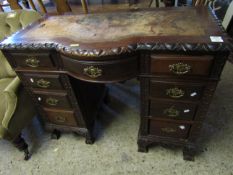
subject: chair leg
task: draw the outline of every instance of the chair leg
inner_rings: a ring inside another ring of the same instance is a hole
[[[24,152],[24,160],[29,160],[29,159],[31,156],[28,149],[28,145],[25,141],[21,136],[21,134],[13,140],[13,143],[15,147],[19,149],[19,150]]]

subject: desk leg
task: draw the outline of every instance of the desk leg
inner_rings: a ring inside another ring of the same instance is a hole
[[[138,152],[142,152],[147,153],[148,151],[148,144],[146,140],[139,138],[138,139],[137,143],[138,145]]]
[[[85,143],[88,144],[93,144],[95,140],[93,136],[89,133],[86,135],[86,138]]]
[[[29,160],[29,159],[31,156],[28,149],[28,145],[25,141],[21,136],[21,133],[18,137],[13,140],[13,143],[15,147],[19,149],[19,150],[24,152],[24,160]]]
[[[183,159],[186,160],[190,161],[194,161],[194,157],[196,153],[196,147],[194,146],[185,146],[183,149]]]
[[[57,139],[58,140],[61,136],[61,132],[58,130],[54,129],[52,133],[51,134],[51,139]]]
[[[85,137],[85,143],[88,144],[93,144],[95,140],[95,138],[92,133],[92,129],[88,130],[83,128],[81,128],[75,131],[73,131],[74,134],[80,136],[80,135],[84,137]]]

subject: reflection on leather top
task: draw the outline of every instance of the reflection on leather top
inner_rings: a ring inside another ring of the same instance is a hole
[[[74,40],[85,43],[118,41],[124,39],[131,37],[156,36],[200,36],[205,35],[205,28],[200,22],[199,17],[194,9],[190,9],[188,10],[183,10],[175,11],[177,10],[163,11],[155,11],[157,10],[149,11],[125,12],[97,14],[83,15],[59,16],[50,17],[46,20],[41,23],[39,27],[35,27],[30,30],[26,31],[20,38],[29,39],[40,39],[52,40],[58,38],[66,38]]]

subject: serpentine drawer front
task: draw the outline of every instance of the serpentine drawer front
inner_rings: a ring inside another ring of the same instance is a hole
[[[110,82],[126,80],[135,76],[138,74],[138,65],[139,65],[137,56],[132,56],[124,57],[119,59],[100,61],[80,61],[73,59],[71,59],[65,56],[62,56],[63,64],[64,64],[64,68],[69,71],[73,74],[80,79],[92,81],[96,82],[107,81],[112,81]]]
[[[204,7],[179,7],[171,8],[141,9],[117,12],[80,15],[47,16],[43,19],[7,38],[0,43],[0,48],[21,79],[25,87],[31,95],[37,108],[45,123],[45,128],[48,130],[76,132],[86,138],[86,143],[93,143],[94,124],[98,110],[103,101],[106,90],[104,84],[121,82],[136,77],[140,83],[140,128],[138,134],[138,151],[147,152],[149,146],[161,144],[178,146],[182,147],[185,160],[193,160],[198,146],[197,141],[210,103],[225,63],[230,53],[233,49],[232,41],[222,30],[211,11]]]

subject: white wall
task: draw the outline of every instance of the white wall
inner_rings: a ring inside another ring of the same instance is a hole
[[[233,14],[233,1],[232,1],[228,8],[224,18],[222,24],[225,29],[227,29],[227,27],[229,24],[232,18]]]

